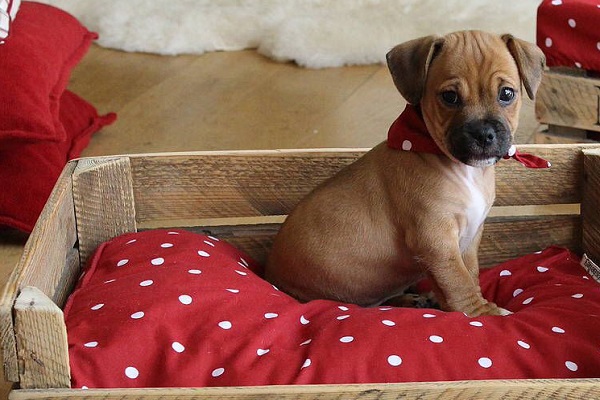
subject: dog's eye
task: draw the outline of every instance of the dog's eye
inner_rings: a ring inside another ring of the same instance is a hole
[[[515,90],[509,87],[502,87],[500,90],[498,99],[501,104],[505,106],[510,105],[515,99]]]
[[[445,91],[441,93],[441,97],[442,99],[447,105],[455,107],[460,105],[461,101],[459,96],[457,92],[448,90],[450,91]]]

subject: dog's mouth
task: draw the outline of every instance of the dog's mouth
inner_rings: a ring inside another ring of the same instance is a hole
[[[484,167],[493,165],[508,153],[512,142],[512,137],[509,128],[501,121],[493,119],[471,121],[456,127],[450,131],[448,137],[449,151],[455,158],[465,164],[476,167]]]

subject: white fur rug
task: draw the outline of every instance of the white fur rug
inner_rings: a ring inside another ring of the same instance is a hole
[[[90,29],[100,33],[99,45],[111,48],[171,55],[186,53],[199,54],[211,51],[257,48],[260,53],[279,61],[293,61],[302,66],[318,68],[383,62],[385,54],[393,45],[417,37],[466,29],[480,29],[500,33],[510,33],[525,40],[535,41],[536,10],[539,0],[357,0],[170,0],[40,0],[70,12],[78,18]]]

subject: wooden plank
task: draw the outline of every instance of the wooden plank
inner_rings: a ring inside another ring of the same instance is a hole
[[[588,77],[581,77],[571,76],[558,72],[546,71],[536,97],[536,115],[539,121],[543,123],[578,128],[586,130],[600,131],[600,79]]]
[[[588,143],[598,143],[598,141],[590,138],[588,138],[588,131],[575,128],[562,127],[554,125],[549,125],[547,129],[540,129],[534,133],[534,143],[539,144],[565,144]]]
[[[7,381],[17,382],[19,378],[12,308],[16,298],[21,289],[26,286],[35,286],[58,304],[62,304],[66,296],[70,291],[79,271],[78,253],[74,248],[77,241],[76,227],[72,194],[71,175],[76,166],[76,162],[71,162],[65,167],[46,204],[34,229],[25,246],[22,257],[3,287],[0,302],[0,316],[1,342],[4,372]]]
[[[66,325],[64,323],[64,316],[60,308],[37,288],[28,286],[23,289],[17,299],[14,307],[15,317],[15,329],[20,370],[20,387],[24,389],[61,388],[70,388],[70,374]]]
[[[589,399],[600,398],[600,379],[557,379],[555,380],[517,380],[467,381],[420,383],[342,385],[316,385],[237,387],[182,388],[128,389],[51,390],[18,390],[11,393],[10,400],[80,399],[127,400],[142,399],[171,399],[176,400],[207,399],[248,400],[252,399],[271,400],[307,400],[311,399],[326,400],[337,400],[341,399],[352,400],[420,399],[424,400],[439,399],[477,399],[502,400],[575,399]]]
[[[583,220],[583,247],[588,256],[597,263],[600,261],[600,150],[588,150],[584,152],[585,173],[586,181],[581,208]]]
[[[125,157],[116,158],[80,159],[73,174],[73,194],[78,231],[80,258],[81,263],[84,264],[99,244],[121,234],[136,231],[135,210],[129,159]]]
[[[137,221],[141,223],[155,221],[202,218],[245,217],[288,214],[298,201],[317,185],[362,155],[366,149],[345,149],[347,150],[295,151],[271,151],[214,153],[208,152],[169,154],[158,156],[131,156],[131,163],[135,197]],[[521,151],[535,153],[551,161],[553,167],[547,170],[528,169],[513,160],[503,161],[497,164],[497,197],[496,204],[501,206],[562,203],[579,203],[581,199],[583,161],[581,149],[591,145],[581,145],[562,146],[520,146]]]

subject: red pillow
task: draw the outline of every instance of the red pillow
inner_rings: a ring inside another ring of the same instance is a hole
[[[597,334],[600,330],[600,292],[598,284],[580,267],[578,257],[564,249],[553,247],[482,272],[481,281],[485,296],[515,313],[511,316],[470,318],[461,313],[426,309],[405,309],[388,307],[366,308],[329,301],[317,301],[301,304],[275,288],[251,271],[259,268],[246,255],[218,239],[182,231],[159,230],[124,235],[102,245],[95,254],[79,285],[68,301],[65,309],[73,387],[187,387],[290,384],[393,382],[525,378],[579,378],[600,377],[600,363]]]
[[[27,141],[16,139],[0,141],[0,187],[4,189],[0,193],[0,225],[5,225],[27,232],[31,231],[53,187],[66,163],[70,159],[78,157],[83,149],[88,143],[92,134],[106,125],[112,123],[117,116],[111,113],[105,116],[99,116],[95,108],[77,95],[67,90],[62,96],[60,102],[60,120],[68,136],[66,141],[60,142],[47,140]]]
[[[10,33],[10,28],[12,21],[14,21],[20,5],[20,0],[0,0],[0,44],[4,44]]]
[[[67,135],[59,119],[59,111],[60,99],[66,87],[72,69],[87,51],[93,39],[97,38],[96,34],[90,32],[73,17],[65,12],[51,6],[32,2],[24,1],[20,7],[18,17],[11,26],[11,36],[0,48],[0,114],[0,140],[4,141],[8,138],[17,138],[30,140],[41,139],[59,142],[67,141]]]
[[[545,52],[548,66],[556,66],[577,67],[592,71],[600,72],[600,30],[598,26],[600,22],[600,3],[596,0],[544,0],[538,8],[537,21],[537,44]]]

